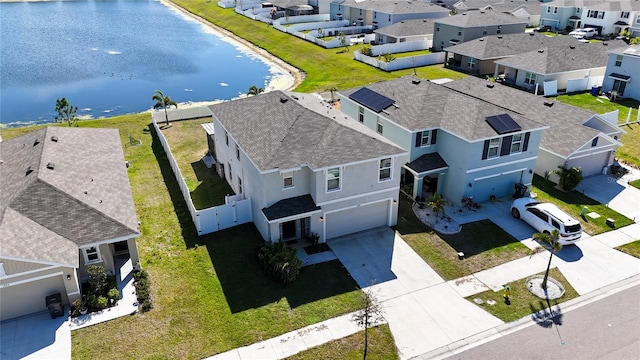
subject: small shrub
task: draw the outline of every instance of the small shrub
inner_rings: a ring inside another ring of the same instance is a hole
[[[266,240],[258,251],[258,261],[262,268],[264,269],[267,276],[275,280],[280,281],[286,284],[295,281],[299,275],[302,264],[300,260],[297,256],[297,250],[288,248],[283,242],[277,242],[273,243]]]
[[[152,299],[150,289],[150,281],[148,277],[148,273],[144,270],[136,271],[133,273],[134,278],[134,285],[136,289],[137,298],[139,311],[146,312],[152,309]]]
[[[95,294],[101,294],[102,292],[108,285],[107,274],[103,266],[95,265],[91,265],[87,267],[88,282],[92,290]]]
[[[111,288],[106,296],[110,299],[118,300],[119,298],[119,290],[116,288]]]
[[[105,309],[107,305],[108,301],[108,299],[107,298],[103,296],[98,296],[96,302],[96,308],[99,310]]]
[[[369,45],[365,45],[361,50],[361,54],[362,54],[366,56],[372,57],[373,55],[372,47]]]

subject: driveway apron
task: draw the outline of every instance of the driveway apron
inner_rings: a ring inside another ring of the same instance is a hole
[[[382,227],[369,231],[329,240],[328,244],[362,289],[370,287],[374,294],[382,303],[385,318],[388,322],[401,358],[408,359],[442,347],[448,344],[494,328],[503,322],[463,298],[416,254],[407,244],[388,227]]]
[[[5,321],[0,324],[0,359],[71,359],[71,332],[68,317],[59,317],[53,320],[47,311],[36,313]]]

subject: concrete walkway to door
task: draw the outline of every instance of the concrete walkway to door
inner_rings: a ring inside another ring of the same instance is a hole
[[[366,232],[342,237],[329,241],[330,247],[362,289],[369,286],[383,304],[385,317],[393,334],[401,359],[411,358],[458,341],[471,338],[480,334],[486,336],[503,322],[462,297],[432,269],[390,228],[384,227]]]

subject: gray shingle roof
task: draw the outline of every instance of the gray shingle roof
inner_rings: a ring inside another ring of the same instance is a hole
[[[313,95],[275,91],[246,98],[213,105],[209,107],[214,116],[218,119],[260,171],[268,171],[276,169],[289,169],[302,166],[318,169],[393,155],[407,153],[388,140],[337,110]]]
[[[563,36],[551,37],[535,32],[525,33],[486,36],[481,38],[468,41],[460,44],[447,47],[443,50],[453,53],[473,57],[477,59],[495,59],[524,53],[548,46],[563,45],[567,45],[579,43],[576,39],[570,36]]]
[[[432,170],[441,169],[448,167],[448,165],[444,159],[440,156],[438,152],[433,153],[424,154],[413,161],[407,164],[408,167],[418,173],[420,173]]]
[[[597,10],[614,11],[635,11],[640,10],[640,2],[633,0],[556,0],[542,4],[546,6],[571,7],[577,7]]]
[[[609,42],[589,43],[583,43],[577,42],[571,45],[561,45],[549,46],[525,53],[515,55],[511,57],[495,61],[497,64],[519,69],[539,74],[553,74],[584,69],[591,69],[595,68],[606,67],[608,59],[608,51],[625,43],[619,40]]]
[[[528,117],[551,127],[543,132],[540,147],[562,156],[568,156],[593,139],[600,132],[582,124],[594,115],[594,113],[572,106],[557,102],[497,83],[491,88],[487,87],[487,81],[474,77],[469,77],[442,85],[446,87],[470,95]],[[551,107],[544,104],[554,103]]]
[[[269,221],[284,218],[291,216],[312,212],[322,209],[316,205],[312,197],[308,194],[281,200],[268,207],[262,209],[262,212]]]
[[[449,10],[435,4],[421,1],[397,0],[366,0],[362,1],[346,0],[340,4],[343,5],[347,5],[355,9],[372,10],[389,14],[400,14],[423,13],[442,13],[442,16],[448,16]]]
[[[470,141],[495,137],[496,133],[485,120],[489,116],[507,113],[526,131],[543,128],[542,124],[492,104],[428,81],[422,80],[416,84],[415,78],[407,76],[401,78],[367,85],[368,88],[394,100],[397,106],[390,106],[380,115],[412,131],[440,128]],[[360,88],[353,88],[340,93],[347,96]]]
[[[436,23],[467,28],[491,25],[526,24],[528,22],[514,16],[491,10],[481,11],[473,10],[475,11],[469,11],[444,18],[437,19]]]
[[[0,165],[0,235],[2,242],[0,256],[67,264],[78,267],[78,246],[123,237],[133,237],[138,235],[136,215],[123,154],[119,132],[112,129],[88,129],[57,127],[47,127],[0,143],[0,152],[3,161]]]
[[[376,33],[395,37],[408,36],[415,36],[433,34],[434,30],[434,19],[418,19],[414,20],[406,20],[387,26],[378,29],[374,31]]]
[[[529,14],[534,15],[539,15],[541,10],[541,6],[539,2],[532,0],[531,1],[527,0],[462,0],[469,10],[485,9],[490,6],[492,8],[496,11],[503,12],[511,12],[520,7],[524,7]]]

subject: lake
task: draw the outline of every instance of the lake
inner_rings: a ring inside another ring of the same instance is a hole
[[[126,0],[0,3],[0,126],[13,126],[51,122],[54,120],[56,99],[66,97],[71,104],[78,107],[78,115],[84,118],[98,118],[149,110],[155,103],[151,98],[155,90],[159,90],[178,103],[231,99],[247,92],[251,85],[265,88],[272,77],[288,75],[285,70],[270,65],[247,48],[214,33],[208,27],[157,1],[141,0]]]

